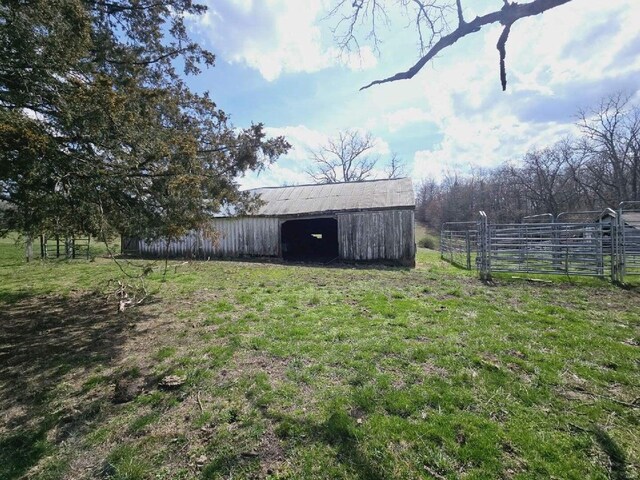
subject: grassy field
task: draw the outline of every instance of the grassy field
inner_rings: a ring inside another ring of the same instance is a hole
[[[438,250],[440,241],[439,236],[439,232],[433,230],[417,222],[416,221],[415,228],[415,236],[417,245],[421,247],[426,247],[433,250]]]
[[[417,269],[298,266],[241,262],[171,262],[165,279],[161,263],[146,262],[154,271],[147,278],[148,299],[141,305],[118,314],[112,279],[121,277],[117,266],[108,259],[22,263],[22,253],[6,239],[0,244],[0,478],[186,479],[190,478],[467,479],[631,479],[640,477],[640,292],[593,280],[559,278],[548,284],[504,277],[485,285],[473,274],[441,262],[436,252],[420,250]],[[182,387],[162,389],[158,382],[169,373],[184,379]]]

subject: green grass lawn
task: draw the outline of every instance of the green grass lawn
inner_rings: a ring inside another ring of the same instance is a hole
[[[618,288],[605,281],[559,278],[547,283],[500,277],[493,284],[482,284],[475,275],[442,262],[435,251],[419,250],[417,268],[329,268],[241,262],[171,262],[165,279],[162,263],[142,262],[154,268],[147,281],[148,300],[119,314],[116,299],[108,296],[121,272],[110,259],[23,263],[22,254],[8,239],[0,244],[0,478],[185,479],[189,478],[504,479],[632,479],[640,477],[640,290]],[[186,383],[173,391],[159,388],[159,380],[170,373],[182,377]],[[114,403],[115,383],[132,390],[131,401]]]

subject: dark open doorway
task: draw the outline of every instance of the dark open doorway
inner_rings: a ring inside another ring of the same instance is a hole
[[[297,261],[327,262],[338,258],[338,247],[337,220],[332,218],[316,218],[318,219],[294,220],[287,221],[282,224],[281,231],[282,253],[283,259]]]

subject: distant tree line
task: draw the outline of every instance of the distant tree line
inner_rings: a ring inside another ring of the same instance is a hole
[[[416,219],[438,230],[443,222],[476,220],[479,210],[484,210],[493,222],[519,221],[525,216],[546,213],[555,215],[567,211],[601,210],[607,207],[616,207],[621,201],[640,200],[640,107],[621,94],[616,94],[602,100],[596,108],[578,113],[579,134],[548,147],[529,151],[519,163],[506,163],[494,169],[473,171],[470,175],[447,174],[442,181],[426,178],[418,185]]]

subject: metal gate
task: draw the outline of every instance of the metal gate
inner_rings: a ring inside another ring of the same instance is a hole
[[[441,255],[443,259],[467,269],[477,268],[482,279],[490,278],[492,272],[505,272],[535,274],[555,274],[597,277],[601,278],[610,277],[612,281],[621,283],[633,276],[640,276],[640,202],[622,202],[617,211],[609,209],[599,213],[595,212],[577,212],[571,215],[590,215],[591,222],[578,222],[558,221],[563,217],[568,218],[568,213],[562,213],[555,218],[547,213],[526,218],[547,218],[549,223],[526,223],[492,224],[485,213],[481,211],[477,222],[455,222],[445,223],[441,232]]]
[[[512,272],[592,276],[603,277],[605,273],[605,256],[610,254],[603,249],[604,232],[602,223],[577,224],[567,223],[535,224],[497,224],[488,226],[489,244],[490,272]]]
[[[451,263],[470,270],[475,264],[476,258],[478,234],[476,222],[448,222],[443,225],[440,238],[441,254],[442,258],[447,260]]]

